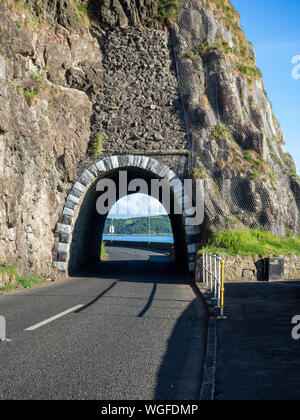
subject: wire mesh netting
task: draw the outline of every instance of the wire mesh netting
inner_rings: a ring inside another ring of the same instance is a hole
[[[271,106],[264,90],[261,75],[255,64],[255,54],[253,46],[246,39],[239,24],[239,17],[229,2],[224,2],[225,6],[218,6],[214,0],[206,2],[199,0],[181,0],[179,18],[171,29],[171,41],[178,80],[190,153],[189,171],[196,178],[205,179],[205,199],[206,221],[214,231],[247,226],[267,230],[280,234],[296,232],[299,226],[299,210],[297,206],[299,198],[290,188],[290,177],[285,164],[282,132],[272,112]]]

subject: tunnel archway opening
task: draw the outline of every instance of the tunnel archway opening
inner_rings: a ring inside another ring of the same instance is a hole
[[[157,199],[148,194],[132,192],[115,203],[108,214],[105,222],[102,240],[103,242],[105,251],[102,259],[101,270],[101,275],[106,274],[110,275],[115,274],[118,276],[122,273],[127,273],[128,278],[132,279],[140,277],[143,281],[152,273],[155,278],[163,279],[165,274],[169,275],[173,272],[180,273],[179,267],[175,267],[173,255],[174,249],[174,237],[171,222],[167,211]]]
[[[164,207],[157,199],[148,194],[132,192],[115,203],[109,212],[106,219],[103,234],[102,240],[109,244],[124,244],[129,246],[132,244],[143,246],[144,248],[146,243],[150,248],[154,248],[156,244],[163,246],[161,249],[170,249],[174,242],[172,227],[170,219],[168,214]]]
[[[148,191],[151,192],[151,181],[155,179],[165,182],[169,188],[170,204],[168,211],[174,238],[175,260],[180,267],[193,272],[196,250],[195,239],[197,235],[194,226],[188,226],[188,219],[191,215],[192,208],[184,209],[184,213],[175,211],[178,200],[185,200],[181,181],[172,170],[162,163],[147,156],[127,155],[125,156],[113,156],[99,161],[84,171],[75,183],[67,199],[63,214],[59,241],[57,247],[57,252],[54,252],[54,263],[61,274],[73,276],[81,272],[84,268],[98,265],[101,248],[101,240],[107,215],[112,206],[121,198],[128,194],[128,189],[125,194],[120,193],[120,172],[126,171],[127,175],[126,182],[126,187],[138,178],[148,186]],[[97,190],[98,183],[103,180],[112,181],[116,187],[116,195],[105,214],[97,212],[98,199],[103,196],[103,190]],[[158,199],[163,204],[162,198],[159,194]]]
[[[94,267],[98,266],[101,271],[100,259],[101,247],[105,224],[109,211],[104,215],[98,213],[96,207],[97,198],[102,194],[96,191],[96,185],[93,183],[82,202],[74,228],[70,250],[70,258],[68,264],[68,269],[69,275],[74,276],[89,267]],[[172,228],[172,232],[174,240],[175,258],[176,264],[184,269],[187,269],[186,241],[183,221],[181,215],[174,214],[174,198],[170,192],[170,212],[169,217]],[[144,171],[126,168],[128,185],[132,180],[139,179],[143,179],[148,185],[150,191],[150,185],[153,175]],[[113,180],[116,186],[116,203],[123,198],[119,194],[119,169],[106,173],[105,179]]]

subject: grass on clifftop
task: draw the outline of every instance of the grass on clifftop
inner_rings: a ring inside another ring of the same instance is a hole
[[[214,254],[220,254],[236,256],[236,255],[251,256],[255,256],[259,255],[262,257],[285,255],[292,255],[290,254],[300,255],[300,236],[293,238],[292,237],[286,238],[273,235],[267,232],[256,230],[233,230],[231,231],[224,232],[214,235],[209,241],[208,246],[203,249]]]
[[[170,25],[174,23],[177,19],[179,16],[179,0],[159,0],[158,3],[158,18],[163,24]]]

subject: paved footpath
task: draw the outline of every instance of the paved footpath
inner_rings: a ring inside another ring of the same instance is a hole
[[[90,275],[65,280],[53,285],[46,285],[12,294],[0,296],[0,314],[7,318],[7,336],[13,342],[0,342],[0,399],[110,399],[183,400],[198,399],[206,340],[207,319],[205,304],[188,283],[189,279],[179,271],[168,257],[154,252],[111,247],[109,251],[109,260],[101,264],[101,271]]]
[[[293,326],[290,322],[295,315],[300,315],[300,281],[285,282],[230,284],[226,285],[225,298],[225,311],[229,318],[218,322],[217,372],[216,377],[216,400],[300,400],[300,341],[294,341],[291,336]]]

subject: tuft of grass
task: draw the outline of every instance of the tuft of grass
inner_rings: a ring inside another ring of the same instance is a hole
[[[31,285],[35,285],[45,283],[45,279],[39,275],[37,274],[28,274],[26,278],[30,281]]]
[[[167,25],[171,25],[178,19],[179,15],[179,0],[159,0],[158,3],[158,18],[163,24]]]
[[[98,133],[95,138],[93,144],[92,148],[92,152],[93,156],[97,156],[101,153],[103,145],[104,136],[100,133]]]
[[[256,79],[261,79],[262,77],[261,71],[256,67],[255,66],[243,65],[237,65],[237,69],[241,74],[245,76],[250,86],[254,81]]]
[[[105,247],[105,243],[106,242],[102,241],[101,246],[101,250],[100,261],[102,261],[106,259],[107,255]]]
[[[32,74],[31,77],[33,80],[40,81],[42,80],[42,76],[38,74]]]
[[[32,286],[31,282],[27,277],[21,276],[17,276],[16,279],[17,284],[24,287],[25,288],[31,288]]]
[[[291,177],[295,179],[299,182],[300,182],[300,178],[297,173],[297,172],[292,169],[288,169]]]
[[[195,52],[203,58],[210,52],[214,49],[217,49],[223,51],[225,55],[228,55],[232,50],[226,40],[220,38],[210,43],[206,41],[202,43],[198,44],[194,47]]]
[[[208,177],[208,176],[204,169],[200,167],[197,167],[193,169],[192,174],[193,178],[196,179],[207,179]]]
[[[6,274],[8,277],[10,282],[13,282],[14,279],[17,273],[16,272],[16,268],[14,266],[2,264],[0,266],[0,274]]]
[[[22,286],[26,288],[30,288],[35,285],[44,283],[45,281],[46,280],[42,277],[40,275],[31,273],[26,276],[22,276],[16,275],[16,284]]]
[[[213,137],[216,139],[222,140],[223,139],[232,140],[231,132],[230,132],[229,128],[219,125],[218,125],[213,128],[212,133]]]
[[[19,286],[25,287],[26,288],[30,288],[35,285],[40,284],[45,282],[44,278],[38,274],[34,273],[29,274],[25,276],[18,275],[16,268],[13,266],[2,263],[0,265],[0,280],[5,277],[9,279],[8,284],[0,287],[0,291],[9,291],[14,289]]]
[[[14,287],[10,285],[5,285],[7,286],[2,286],[0,287],[0,291],[10,291],[14,289]]]
[[[196,53],[202,57],[203,59],[208,52],[209,48],[211,48],[211,43],[210,45],[207,41],[196,45],[195,48]]]
[[[276,257],[280,255],[292,255],[290,254],[300,255],[300,236],[296,237],[282,237],[273,235],[265,231],[255,230],[233,230],[225,232],[219,233],[213,236],[209,241],[208,246],[203,249],[216,254],[220,254],[236,256],[236,255],[270,257],[272,255]]]
[[[187,55],[192,61],[196,60],[196,57],[193,51],[191,51],[187,53]]]
[[[31,106],[34,102],[35,97],[36,99],[37,93],[37,92],[33,90],[30,90],[26,88],[23,91],[23,95],[28,105]]]
[[[86,1],[76,6],[78,11],[82,13],[85,17],[89,17],[88,10],[88,2]]]

